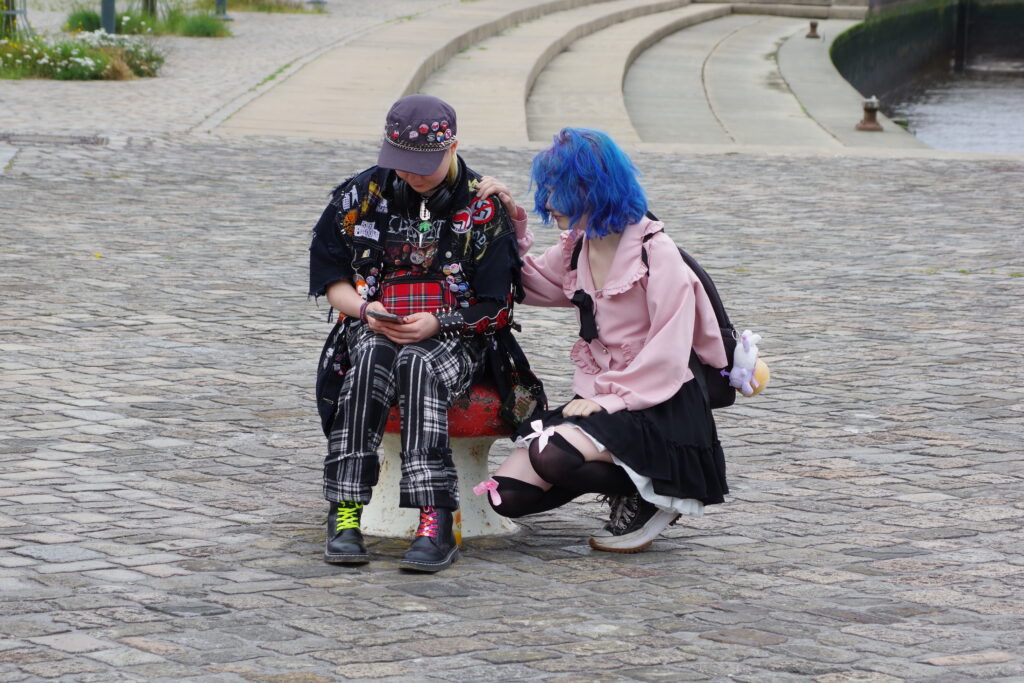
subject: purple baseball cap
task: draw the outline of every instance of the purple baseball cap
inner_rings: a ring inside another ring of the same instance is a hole
[[[378,157],[377,165],[383,168],[399,170],[422,175],[430,175],[438,169],[446,151],[456,140],[456,115],[454,109],[444,101],[429,95],[416,94],[403,97],[393,104],[387,115],[382,145]]]

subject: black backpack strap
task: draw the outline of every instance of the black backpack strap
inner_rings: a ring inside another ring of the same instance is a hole
[[[696,352],[692,348],[688,365],[699,387],[706,404],[710,410],[713,407],[711,403],[710,393],[704,368]]]
[[[570,270],[576,270],[578,266],[578,262],[582,247],[583,241],[582,236],[575,243],[571,257],[570,266]]]
[[[649,269],[649,260],[647,250],[642,246],[641,251],[641,258],[643,265]],[[642,243],[644,245],[652,238],[661,231],[656,231],[658,232],[645,234],[643,238]]]

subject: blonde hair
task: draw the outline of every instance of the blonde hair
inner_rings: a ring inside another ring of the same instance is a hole
[[[456,180],[458,176],[458,165],[457,154],[453,149],[450,159],[450,164],[446,178],[447,184],[452,185]]]

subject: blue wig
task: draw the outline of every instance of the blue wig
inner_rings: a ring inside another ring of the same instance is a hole
[[[629,225],[637,222],[646,214],[647,202],[645,193],[638,180],[639,172],[628,157],[605,132],[583,128],[564,128],[556,135],[552,146],[534,157],[530,178],[535,185],[535,210],[547,225],[551,220],[550,208],[569,218],[570,228],[575,230],[585,220],[587,238],[600,238],[612,233],[620,233]]]

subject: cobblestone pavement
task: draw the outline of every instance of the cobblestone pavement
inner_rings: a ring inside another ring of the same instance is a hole
[[[328,324],[305,295],[307,234],[333,182],[373,161],[374,149],[295,141],[121,136],[105,146],[24,143],[0,179],[0,650],[0,680],[328,681],[341,679],[618,681],[930,681],[1024,679],[1024,484],[1020,470],[1022,418],[1019,321],[1024,319],[1023,195],[1024,160],[882,159],[727,155],[637,155],[655,210],[715,275],[737,323],[759,329],[774,378],[766,393],[718,414],[733,488],[727,503],[667,531],[647,552],[626,557],[591,552],[584,538],[601,523],[602,507],[591,499],[527,520],[519,537],[468,541],[462,561],[438,576],[403,575],[395,567],[405,542],[376,539],[366,568],[336,568],[321,563],[324,505],[319,494],[322,445],[312,402],[313,365]],[[568,393],[566,359],[575,325],[567,311],[526,309],[523,342],[556,398]],[[523,195],[528,151],[465,150],[471,165],[508,179]]]
[[[314,57],[385,21],[427,11],[455,0],[326,0],[326,14],[272,14],[253,12],[232,12],[232,38],[216,39],[167,36],[152,39],[168,60],[157,78],[118,82],[105,81],[67,82],[40,80],[0,81],[0,132],[45,132],[84,135],[107,135],[125,132],[144,133],[184,132],[218,122]],[[67,10],[57,12],[58,4],[30,10],[29,19],[40,32],[58,33],[67,16]]]

